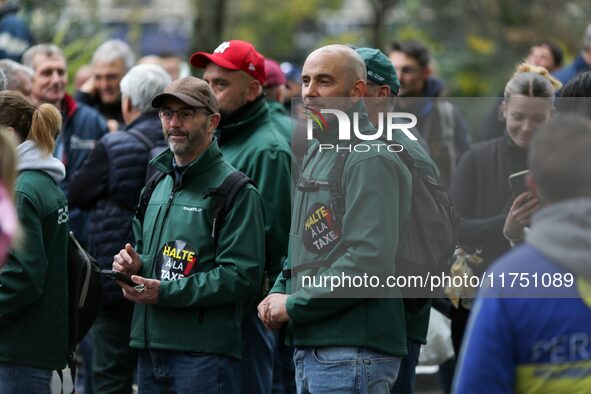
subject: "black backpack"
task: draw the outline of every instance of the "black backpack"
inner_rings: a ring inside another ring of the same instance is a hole
[[[136,129],[133,128],[126,131],[137,139],[144,144],[148,151],[148,162],[150,161],[161,153],[168,148],[168,146],[165,141],[161,141],[158,143],[156,143],[149,138],[143,133]],[[154,174],[161,173],[160,171],[153,167],[147,164],[145,180],[146,185],[154,176]]]
[[[69,325],[68,354],[67,360],[71,375],[73,387],[75,387],[76,365],[76,346],[84,337],[90,329],[98,313],[102,296],[101,269],[94,259],[80,244],[71,230],[69,234],[68,251],[68,291]],[[61,370],[58,373],[63,382]]]
[[[399,154],[412,175],[411,216],[409,224],[399,243],[395,259],[397,276],[420,276],[424,278],[430,275],[440,275],[444,272],[448,272],[448,262],[455,250],[460,218],[444,186],[420,169],[407,151],[403,151],[393,154]],[[339,151],[331,171],[330,180],[336,184],[322,185],[332,193],[332,205],[337,220],[341,220],[345,212],[345,198],[341,185],[341,181],[346,161],[350,153],[347,149]],[[419,298],[416,291],[406,288],[401,288],[401,293],[404,298],[404,303],[407,310],[413,313],[417,312],[430,300],[423,295]],[[324,260],[300,265],[290,270],[283,270],[285,276],[289,277],[298,272],[307,269],[328,266],[332,263]]]
[[[226,216],[230,210],[237,194],[246,184],[257,185],[254,181],[243,173],[239,171],[234,171],[228,175],[218,187],[210,188],[205,194],[205,198],[212,197],[212,213],[213,219],[211,236],[214,247],[217,246],[218,237],[220,228],[224,225]],[[150,178],[145,187],[136,210],[136,216],[142,224],[152,194],[158,183],[167,175],[161,172],[157,172]],[[268,265],[269,259],[266,258],[263,290],[265,294],[269,291],[268,273]],[[267,247],[265,252],[268,254]]]

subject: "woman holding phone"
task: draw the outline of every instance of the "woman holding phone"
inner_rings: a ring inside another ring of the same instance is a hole
[[[459,235],[459,244],[470,254],[479,249],[484,262],[474,270],[478,276],[496,259],[511,248],[510,241],[519,241],[523,236],[523,230],[539,207],[539,201],[528,192],[521,193],[514,199],[509,184],[509,177],[513,174],[526,170],[528,146],[536,131],[547,123],[554,110],[554,99],[556,90],[562,85],[542,67],[523,63],[517,67],[516,71],[505,87],[503,101],[500,108],[500,114],[504,120],[505,132],[501,137],[474,145],[462,157],[458,165],[450,187],[450,195],[462,219]],[[459,308],[452,308],[452,339],[456,353],[458,355],[469,312],[460,302]]]

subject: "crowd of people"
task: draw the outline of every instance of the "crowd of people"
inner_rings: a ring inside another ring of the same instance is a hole
[[[379,49],[336,44],[317,48],[308,55],[301,67],[264,57],[251,43],[239,39],[222,42],[213,52],[197,52],[188,58],[149,55],[139,60],[126,42],[111,38],[96,49],[89,65],[77,71],[76,92],[68,94],[66,54],[55,45],[27,43],[19,53],[0,49],[0,123],[0,393],[49,393],[52,371],[66,367],[68,330],[68,231],[72,231],[103,269],[127,274],[133,284],[103,277],[102,302],[92,330],[80,344],[79,390],[88,393],[131,393],[135,384],[141,393],[413,393],[421,348],[427,346],[433,306],[452,320],[447,340],[453,344],[455,356],[441,361],[440,374],[443,392],[474,393],[590,392],[591,348],[589,294],[591,272],[585,260],[588,242],[591,187],[587,163],[591,146],[591,107],[585,99],[591,91],[591,33],[587,31],[580,55],[564,69],[561,49],[550,41],[536,43],[508,81],[481,134],[488,140],[471,144],[471,133],[460,109],[443,97],[443,83],[434,74],[430,52],[420,41],[393,42],[385,54]],[[372,140],[373,149],[358,151],[341,138],[340,119],[321,112],[333,105],[355,121],[348,133],[374,135],[383,130],[383,113],[414,114],[413,140],[397,129],[393,139],[406,150],[421,173],[446,187],[459,215],[458,248],[482,262],[471,267],[475,276],[512,274],[573,276],[575,285],[532,298],[530,285],[518,288],[483,287],[475,299],[466,297],[454,305],[439,297],[411,311],[397,289],[391,297],[367,297],[323,287],[301,287],[302,276],[332,277],[356,273],[382,273],[386,264],[396,268],[395,256],[412,219],[413,174],[400,156],[386,149],[392,141]],[[512,192],[508,178],[529,168],[526,191]],[[185,60],[201,78],[188,75]]]

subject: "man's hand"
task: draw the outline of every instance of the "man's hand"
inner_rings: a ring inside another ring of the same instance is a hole
[[[157,304],[160,281],[153,279],[147,279],[137,275],[133,275],[131,278],[133,282],[137,283],[139,286],[143,285],[143,290],[139,290],[138,286],[132,287],[120,281],[116,281],[118,285],[122,288],[124,297],[125,298],[137,304]]]
[[[267,296],[258,306],[258,314],[264,325],[269,329],[275,330],[278,329],[286,322],[290,319],[286,309],[287,294],[274,293]]]
[[[94,75],[89,78],[81,85],[79,90],[84,93],[91,95],[95,95],[96,93],[96,86],[95,79]]]
[[[115,255],[113,260],[112,269],[128,275],[129,276],[137,274],[140,271],[142,264],[141,260],[131,244],[127,243],[124,249],[120,250],[119,254]]]

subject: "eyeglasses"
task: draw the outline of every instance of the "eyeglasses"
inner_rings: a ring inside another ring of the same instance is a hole
[[[168,121],[172,120],[175,113],[177,114],[179,120],[183,122],[187,122],[193,120],[196,113],[200,112],[205,113],[209,113],[204,110],[199,110],[192,108],[184,108],[177,110],[165,109],[161,109],[158,113],[161,119]]]
[[[408,66],[404,66],[400,67],[399,72],[400,74],[405,73],[410,74],[414,73],[418,71],[418,67],[414,66],[412,66],[406,65]]]

